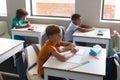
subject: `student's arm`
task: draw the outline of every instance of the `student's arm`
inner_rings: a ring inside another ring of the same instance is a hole
[[[83,32],[88,32],[94,30],[94,28],[77,28],[78,31]]]
[[[82,24],[81,23],[80,27],[85,28],[95,28],[90,26],[89,26]]]
[[[64,52],[70,50],[76,46],[72,43],[68,42],[66,42],[62,41],[60,44],[60,46],[63,46],[63,48],[61,48],[59,52]]]
[[[16,29],[25,28],[29,27],[27,26],[15,26]]]
[[[22,28],[26,28],[31,26],[30,23],[31,22],[26,22],[26,25],[22,26],[19,26],[15,24],[15,28],[17,29]]]
[[[77,51],[74,47],[71,51],[71,53],[65,55],[61,55],[60,53],[56,51],[51,54],[59,60],[63,62],[67,60],[71,57],[76,54]]]

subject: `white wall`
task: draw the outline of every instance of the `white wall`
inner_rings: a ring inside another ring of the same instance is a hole
[[[115,29],[119,31],[120,31],[120,23],[112,23],[100,22],[99,18],[100,14],[101,2],[101,0],[76,0],[76,13],[82,14],[81,15],[83,20],[83,23],[91,26],[99,27],[103,27],[110,28],[111,30]],[[21,8],[25,8],[25,0],[7,0],[8,10],[8,15],[7,19],[6,17],[1,17],[0,19],[7,20],[10,26],[11,23],[11,20],[15,14],[16,9]],[[68,25],[70,21],[68,20],[62,20],[46,19],[34,19],[30,18],[28,19],[32,22],[30,23],[44,23],[51,24],[51,23],[60,25],[64,26],[68,26]]]
[[[100,22],[100,17],[99,19],[100,14],[101,4],[100,5],[101,1],[102,0],[90,0],[88,3],[88,0],[77,0],[76,5],[77,9],[76,10],[77,13],[80,13],[83,18],[83,23],[93,26],[98,27],[104,27],[112,29],[111,30],[115,29],[119,31],[120,31],[120,23],[116,23],[104,22]]]
[[[23,8],[25,8],[25,2],[24,4],[25,0],[6,0],[7,6],[7,15],[9,16],[5,17],[6,16],[2,17],[0,15],[0,20],[4,20],[8,22],[9,27],[10,29],[12,19],[15,15],[16,13],[16,9]]]

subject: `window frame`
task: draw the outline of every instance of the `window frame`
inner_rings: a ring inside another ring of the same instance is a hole
[[[102,5],[101,16],[101,20],[110,21],[120,21],[120,19],[104,19],[104,11],[105,5],[104,7],[105,1],[106,0],[102,0]]]
[[[47,17],[60,18],[69,18],[71,17],[63,16],[55,16],[43,15],[33,15],[33,7],[32,0],[30,0],[30,10],[31,8],[30,13],[31,15],[30,16],[43,17]]]
[[[0,13],[1,18],[2,17],[4,17],[8,16],[7,7],[7,0],[5,1],[6,3],[6,13]]]

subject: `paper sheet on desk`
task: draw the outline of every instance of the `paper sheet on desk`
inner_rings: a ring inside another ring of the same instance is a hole
[[[84,55],[82,54],[86,51],[83,49],[79,49],[79,51],[75,54],[80,55]],[[71,53],[70,51],[67,51],[65,52],[60,53],[63,55]]]
[[[66,62],[73,63],[80,63],[82,56],[85,50],[83,49],[79,49],[79,50],[76,54],[66,61]],[[59,53],[63,55],[68,54],[71,52],[70,51]],[[57,58],[53,57],[54,60],[57,60],[55,59]]]
[[[44,26],[43,28],[41,27],[35,27],[33,31],[40,32],[45,30]]]
[[[76,64],[80,63],[82,56],[81,55],[77,55],[77,54],[73,56],[66,61],[64,62],[74,63],[78,63]],[[51,57],[55,60],[58,60],[54,57]]]
[[[80,35],[84,36],[83,35],[88,36],[96,36],[97,35],[97,31],[93,30],[94,31],[85,32],[81,32],[77,31],[75,34],[79,36],[82,36]]]
[[[79,64],[81,60],[82,56],[80,55],[75,55],[73,56],[69,59],[65,62],[74,63],[75,63]]]

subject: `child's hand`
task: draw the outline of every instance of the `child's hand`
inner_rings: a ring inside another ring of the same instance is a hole
[[[78,51],[78,49],[74,48],[72,48],[71,53],[76,54]]]
[[[31,25],[29,20],[27,23],[26,23],[29,28]]]
[[[74,46],[75,48],[75,45],[71,43],[71,44],[65,47],[69,50],[73,48]]]
[[[56,48],[59,53],[63,52],[63,49],[58,47],[56,47]]]

